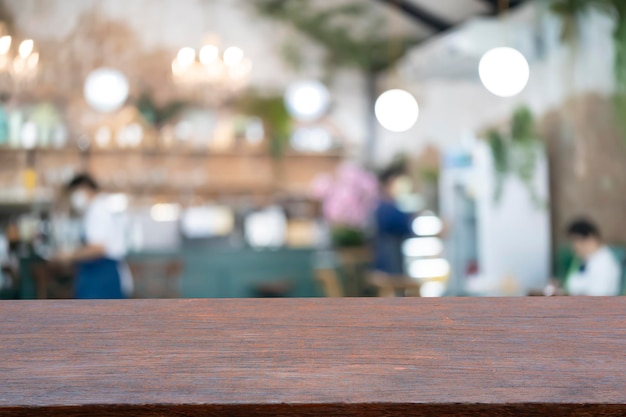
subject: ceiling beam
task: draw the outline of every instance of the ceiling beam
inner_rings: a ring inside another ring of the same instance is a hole
[[[400,10],[407,16],[418,23],[426,25],[438,32],[446,31],[454,27],[454,24],[443,19],[413,2],[406,0],[376,0],[378,1]]]
[[[525,2],[525,0],[510,0],[502,2],[501,0],[480,0],[482,1],[491,7],[490,14],[494,15],[498,15],[501,11],[500,9],[502,4],[507,5],[510,10],[519,6]]]

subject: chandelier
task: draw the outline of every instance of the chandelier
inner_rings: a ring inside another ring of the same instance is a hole
[[[202,95],[204,99],[212,102],[221,101],[230,98],[247,85],[252,65],[249,59],[245,57],[244,53],[240,48],[232,46],[222,51],[216,42],[209,41],[197,51],[190,47],[185,47],[180,50],[172,63],[172,75],[177,86]]]
[[[34,81],[38,73],[39,63],[39,53],[35,51],[35,45],[32,39],[23,40],[16,49],[12,48],[14,44],[13,36],[7,35],[5,30],[1,30],[5,34],[0,37],[0,76],[2,80],[2,86],[6,93],[19,93],[31,85]]]

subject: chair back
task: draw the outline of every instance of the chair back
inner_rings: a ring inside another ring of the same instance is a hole
[[[177,298],[180,296],[179,287],[179,283],[182,272],[182,262],[176,259],[166,259],[162,260],[147,260],[128,263],[133,279],[134,286],[133,293],[133,298]]]

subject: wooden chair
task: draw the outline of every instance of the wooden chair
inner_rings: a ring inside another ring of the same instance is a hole
[[[286,279],[288,280],[282,280],[263,282],[259,283],[253,287],[253,293],[256,298],[284,298],[289,297],[293,290],[294,286],[293,281]]]
[[[324,268],[326,269],[317,269],[315,272],[315,276],[318,282],[322,288],[324,293],[325,297],[334,298],[340,298],[345,296],[340,280],[337,274],[336,270],[332,269]]]
[[[43,262],[32,265],[32,275],[34,279],[37,299],[72,299],[74,296],[74,270],[72,266],[62,264],[53,262]]]
[[[17,272],[14,268],[9,265],[2,265],[2,274],[5,281],[4,285],[0,289],[0,300],[19,299],[19,277]]]
[[[399,295],[406,297],[420,297],[420,292],[421,282],[415,279],[402,275],[391,275],[380,272],[373,272],[369,278],[369,284],[377,289],[379,297],[395,297]]]
[[[180,260],[169,260],[151,260],[130,262],[129,265],[134,283],[133,298],[179,298],[179,282],[183,267]]]

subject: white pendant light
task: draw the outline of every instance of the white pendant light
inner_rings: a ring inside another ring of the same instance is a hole
[[[313,80],[307,80],[294,83],[287,90],[285,96],[285,103],[291,116],[300,121],[307,122],[315,121],[324,115],[328,110],[330,103],[330,95],[327,88],[321,82]]]
[[[90,107],[99,112],[106,113],[110,113],[117,110],[124,104],[128,97],[129,93],[129,83],[125,76],[119,71],[107,68],[101,68],[90,73],[86,80],[84,87],[84,95],[86,100]]]
[[[386,129],[393,132],[405,132],[414,126],[418,119],[419,115],[419,107],[415,98],[408,91],[397,89],[393,89],[387,91],[380,95],[375,104],[375,115],[380,124]]]
[[[522,53],[510,47],[500,47],[492,49],[483,55],[479,65],[479,72],[480,78],[484,86],[493,94],[500,97],[512,97],[517,95],[523,91],[529,81],[530,73],[530,68],[528,62]]]

